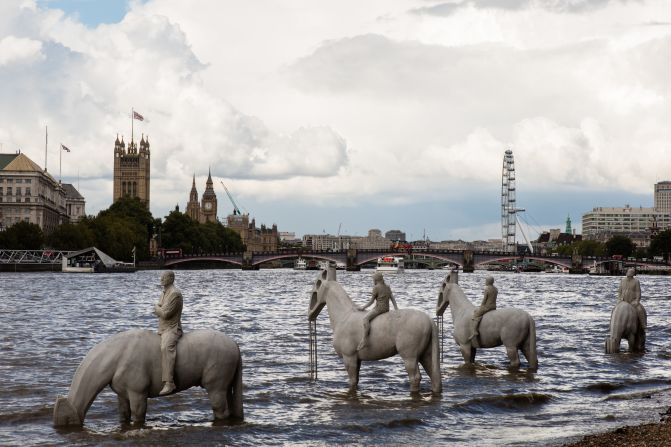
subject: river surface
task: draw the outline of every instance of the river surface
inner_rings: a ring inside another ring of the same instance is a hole
[[[453,443],[457,445],[559,445],[583,434],[607,430],[621,425],[652,421],[671,404],[671,278],[639,276],[649,320],[647,348],[645,355],[604,355],[604,343],[620,277],[495,273],[499,307],[513,306],[526,309],[537,321],[539,370],[535,373],[525,371],[526,361],[518,372],[508,370],[504,347],[478,351],[476,367],[466,368],[451,335],[452,323],[446,311],[442,370],[443,396],[431,397],[428,377],[423,372],[421,396],[411,396],[401,357],[363,364],[358,394],[347,395],[347,375],[331,344],[331,330],[326,308],[318,318],[319,381],[308,382],[308,323],[306,317],[311,286],[319,272],[282,270],[202,270],[176,272],[176,284],[183,292],[185,302],[182,322],[185,331],[206,327],[223,331],[239,342],[244,362],[244,424],[214,425],[206,392],[198,387],[169,397],[149,400],[146,424],[139,428],[118,423],[116,395],[107,387],[94,402],[81,429],[55,430],[50,423],[56,395],[66,395],[75,369],[92,346],[115,333],[132,328],[156,328],[151,306],[160,298],[159,271],[145,271],[129,274],[0,273],[0,316],[3,326],[0,336],[0,445],[323,445],[353,443],[363,444],[422,445]],[[433,316],[438,290],[446,271],[408,271],[401,275],[385,275],[400,306],[422,309]],[[356,302],[362,304],[370,297],[372,271],[338,272],[338,279]],[[470,300],[480,302],[486,273],[461,274],[458,280]]]

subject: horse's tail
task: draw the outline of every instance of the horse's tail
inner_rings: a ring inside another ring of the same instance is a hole
[[[230,411],[230,417],[241,420],[244,420],[243,404],[242,393],[243,389],[242,372],[242,357],[238,349],[238,361],[233,381],[228,391],[228,404]]]
[[[432,391],[434,394],[438,394],[442,392],[442,381],[440,360],[441,362],[440,353],[440,340],[437,325],[432,321],[431,350],[431,363],[430,367],[432,372],[431,376],[432,386]]]
[[[535,322],[533,318],[529,314],[529,330],[527,338],[527,349],[526,351],[528,354],[527,360],[529,365],[529,368],[536,369],[538,368],[538,362],[536,346],[536,333]]]

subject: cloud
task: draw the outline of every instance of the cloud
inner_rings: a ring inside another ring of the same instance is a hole
[[[595,10],[606,7],[610,3],[618,2],[623,3],[633,2],[638,0],[470,0],[456,1],[440,3],[433,5],[414,8],[409,11],[413,14],[438,16],[445,17],[455,14],[461,10],[469,8],[478,9],[489,9],[505,11],[520,11],[534,8],[541,9],[556,13],[581,13]]]
[[[12,30],[19,35],[8,35],[0,40],[0,80],[4,99],[0,107],[0,131],[5,149],[21,149],[42,165],[43,128],[48,123],[52,143],[50,169],[54,173],[53,155],[61,141],[74,150],[63,159],[63,172],[66,177],[110,178],[114,139],[119,132],[127,142],[130,138],[130,110],[132,106],[150,120],[143,123],[135,122],[135,138],[148,133],[152,147],[152,178],[158,186],[164,178],[174,180],[171,188],[158,190],[152,193],[154,204],[164,208],[188,186],[188,179],[193,172],[204,173],[210,166],[214,174],[225,177],[268,179],[283,179],[299,176],[326,177],[336,175],[348,162],[346,140],[327,126],[301,126],[287,135],[271,130],[258,118],[241,112],[224,98],[211,94],[201,77],[208,68],[193,51],[186,36],[179,26],[166,17],[148,13],[138,4],[120,23],[89,28],[57,11],[41,9],[30,3],[11,2],[15,8],[7,8],[0,35]],[[111,187],[107,198],[98,189],[92,192],[90,210],[108,206],[111,199]]]
[[[16,63],[18,62],[27,63],[43,57],[41,52],[42,44],[40,41],[26,38],[21,38],[9,35],[0,40],[0,66],[4,66]]]

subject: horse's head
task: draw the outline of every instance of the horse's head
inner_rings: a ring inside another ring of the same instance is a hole
[[[458,274],[456,270],[452,270],[447,275],[445,279],[442,283],[439,292],[437,305],[436,310],[436,315],[443,315],[450,302],[450,295],[452,284],[456,284],[458,281]]]
[[[326,301],[324,296],[325,282],[330,281],[336,281],[336,271],[335,266],[329,266],[328,268],[320,272],[314,284],[311,295],[308,312],[308,320],[315,320],[325,305]]]

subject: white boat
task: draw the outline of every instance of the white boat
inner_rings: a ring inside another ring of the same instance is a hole
[[[346,270],[347,267],[345,263],[341,262],[336,262],[336,269],[339,270]]]
[[[404,270],[404,257],[388,256],[378,258],[377,263],[376,271],[380,272],[393,273],[402,273]]]
[[[299,258],[295,260],[294,266],[293,269],[296,270],[306,270],[307,268],[307,261],[304,259],[300,257]]]

